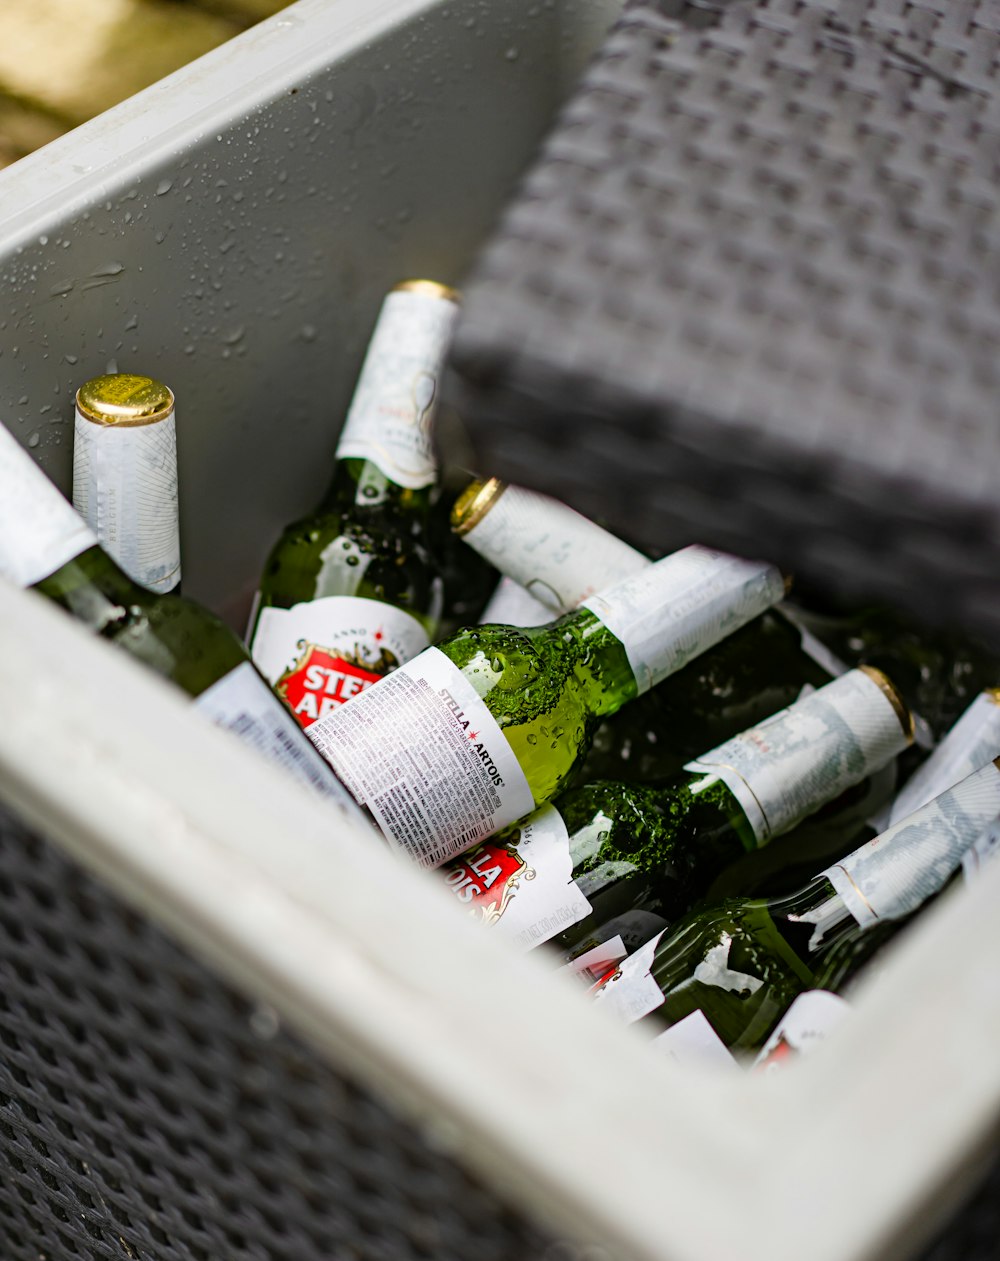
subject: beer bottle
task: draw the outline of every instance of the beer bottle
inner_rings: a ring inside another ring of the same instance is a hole
[[[438,394],[438,381],[457,311],[457,293],[433,282],[417,280],[399,285],[385,298],[338,444],[333,479],[317,511],[286,528],[267,559],[251,619],[248,639],[254,660],[305,728],[423,650],[434,636],[442,607],[442,583],[426,543],[427,521],[436,472],[430,425]]]
[[[602,781],[571,789],[535,814],[451,861],[442,870],[445,882],[472,913],[526,949],[547,940],[571,956],[618,936],[630,951],[676,920],[704,892],[717,872],[746,851],[760,847],[889,761],[910,742],[910,718],[887,678],[874,670],[858,670],[845,675],[689,764],[685,773],[660,788]]]
[[[195,698],[194,705],[218,725],[231,730],[262,753],[331,799],[349,818],[365,818],[253,666],[238,638],[211,613],[187,599],[151,592],[132,580],[99,545],[97,537],[9,432],[0,425],[0,576],[24,588],[32,588],[56,603],[96,634],[112,641]]]
[[[735,1050],[757,1050],[798,993],[816,987],[816,969],[821,947],[829,948],[860,926],[864,931],[890,920],[903,919],[945,884],[969,847],[1000,812],[1000,758],[976,772],[819,875],[793,895],[784,898],[734,900],[689,913],[670,930],[654,938],[625,960],[598,992],[597,1001],[628,1022],[647,1020],[653,1032],[700,1009],[724,1043]]]
[[[580,782],[598,778],[653,783],[677,773],[687,760],[791,703],[805,686],[819,687],[846,669],[814,639],[775,612],[767,612],[733,634],[633,704],[598,724],[588,756],[579,769]],[[569,612],[592,594],[651,564],[643,554],[556,499],[493,479],[472,482],[454,506],[452,527],[467,543],[499,568],[510,585],[497,591],[512,615],[484,614],[484,619],[537,626],[545,617],[519,602],[530,599],[558,614]]]
[[[980,691],[996,684],[1000,671],[1000,663],[994,653],[959,633],[916,623],[898,610],[877,606],[845,607],[797,583],[795,598],[782,611],[838,658],[851,666],[867,663],[886,671],[905,695],[917,722],[917,742],[920,747],[931,748],[954,724]]]
[[[102,546],[132,580],[156,593],[179,593],[181,573],[174,396],[167,386],[148,377],[130,374],[109,374],[88,381],[77,391],[74,434],[73,505],[97,536]]]
[[[587,746],[595,721],[626,703],[782,597],[784,584],[776,568],[692,546],[648,567],[545,628],[520,628],[496,625],[467,629],[431,648],[312,726],[310,736],[360,802],[367,806],[389,839],[424,865],[437,865],[548,801],[566,782]]]

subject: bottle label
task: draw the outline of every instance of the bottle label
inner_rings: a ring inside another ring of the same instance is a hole
[[[962,861],[963,874],[967,882],[972,882],[979,878],[984,870],[996,857],[1000,850],[1000,819],[995,819],[977,839],[963,856]]]
[[[134,581],[159,594],[177,587],[181,577],[175,413],[153,423],[127,426],[106,425],[90,421],[77,407],[75,417],[73,484],[74,507],[95,531],[103,547]]]
[[[836,994],[823,990],[811,990],[800,994],[791,1004],[754,1061],[752,1068],[768,1070],[778,1067],[801,1054],[807,1053],[824,1040],[844,1019],[850,1010],[850,1005]]]
[[[591,932],[586,939],[577,943],[567,955],[567,959],[580,957],[578,952],[599,946],[612,939],[623,942],[627,954],[638,949],[652,937],[668,927],[668,923],[663,918],[645,910],[631,910],[607,920]]]
[[[300,603],[289,609],[270,607],[261,608],[251,647],[254,662],[290,707],[304,729],[421,652],[430,642],[424,628],[415,617],[384,602],[356,597],[333,596]]]
[[[587,598],[650,566],[649,559],[562,502],[515,486],[506,486],[484,517],[464,536],[470,545],[550,611],[547,621],[579,606]]]
[[[579,955],[562,965],[558,970],[586,981],[592,987],[608,976],[629,953],[621,937],[613,937]]]
[[[419,292],[393,291],[384,300],[337,448],[337,458],[360,458],[373,461],[387,477],[402,487],[417,489],[433,484],[437,473],[431,435],[431,425],[440,376],[458,311],[456,302]]]
[[[503,577],[483,611],[479,624],[499,624],[520,627],[531,627],[545,625],[554,620],[556,614],[512,579]]]
[[[439,650],[431,647],[346,705],[338,708],[310,728],[309,735],[358,800],[369,807],[389,841],[424,866],[436,866],[533,811],[535,805],[526,777],[494,717],[459,669]]]
[[[994,763],[990,763],[824,872],[854,918],[863,928],[882,919],[901,919],[942,887],[961,863],[963,855],[1000,813],[1000,771]]]
[[[759,845],[794,826],[800,820],[882,766],[905,747],[909,737],[892,702],[874,679],[861,670],[854,670],[796,701],[793,705],[686,765],[686,771],[714,775],[723,781],[743,809]]]
[[[0,424],[0,575],[19,587],[29,587],[49,576],[80,554],[97,544],[97,537],[8,430]]]
[[[689,661],[744,625],[784,596],[784,584],[779,571],[772,566],[745,560],[693,545],[650,565],[602,594],[586,600],[582,606],[593,612],[623,645],[640,694],[682,668]]]
[[[216,725],[232,732],[270,761],[283,767],[302,783],[308,784],[339,807],[343,815],[370,830],[371,824],[333,772],[315,750],[283,706],[249,662],[243,662],[194,699],[194,706]]]
[[[550,804],[449,862],[442,870],[446,884],[478,920],[493,927],[519,947],[527,949],[541,943],[584,918],[592,908],[573,880],[568,831],[559,812]]]
[[[991,692],[980,693],[927,759],[917,770],[893,801],[888,816],[886,827],[895,824],[988,763],[1000,753],[1000,697]]]
[[[650,974],[656,948],[663,934],[659,933],[643,946],[621,962],[616,970],[605,979],[595,994],[595,1000],[625,1023],[632,1023],[641,1019],[664,1003],[665,997],[660,987]]]
[[[652,1039],[652,1046],[660,1053],[683,1067],[694,1066],[705,1066],[724,1069],[738,1067],[736,1059],[709,1022],[703,1011],[697,1009]]]

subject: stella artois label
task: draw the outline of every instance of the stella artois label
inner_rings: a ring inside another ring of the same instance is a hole
[[[194,706],[216,725],[230,731],[268,760],[281,766],[301,783],[307,784],[333,802],[345,816],[369,829],[372,824],[251,664],[245,661],[194,699]]]
[[[360,458],[373,461],[394,483],[414,490],[434,483],[436,467],[430,427],[439,389],[439,380],[458,311],[455,301],[417,289],[393,291],[385,298],[337,447],[337,458]]]
[[[334,709],[308,729],[310,737],[360,803],[367,805],[390,842],[424,866],[437,866],[533,811],[535,803],[524,772],[494,717],[466,677],[439,649],[431,648],[361,693],[349,704]]]
[[[567,828],[559,812],[550,804],[449,862],[441,869],[447,886],[478,921],[492,927],[523,949],[532,948],[584,918],[592,908],[573,880]]]
[[[665,996],[651,973],[656,948],[662,936],[662,931],[620,963],[617,968],[604,977],[595,992],[595,1000],[625,1023],[632,1023],[641,1019],[664,1003]]]
[[[82,552],[97,544],[97,537],[16,439],[0,424],[0,576],[20,587],[29,587],[51,575]]]
[[[623,645],[640,695],[783,598],[785,586],[780,572],[771,565],[747,561],[698,546],[691,546],[649,565],[616,585],[584,601],[583,606],[597,617]]]
[[[961,863],[963,856],[1000,814],[1000,769],[993,761],[822,873],[829,880],[849,911],[863,928],[884,919],[901,919],[942,888]]]
[[[417,619],[391,605],[366,598],[333,596],[295,605],[290,609],[262,607],[250,649],[255,663],[287,703],[303,728],[307,728],[425,649],[429,636]]]
[[[823,990],[810,990],[799,995],[790,1006],[764,1045],[753,1064],[754,1069],[770,1070],[781,1066],[809,1051],[822,1042],[843,1020],[850,1010],[850,1005],[836,994]]]
[[[786,831],[815,810],[887,763],[907,746],[909,736],[893,703],[876,680],[861,670],[854,670],[798,700],[794,704],[686,765],[685,770],[722,779],[742,807],[759,845]]]

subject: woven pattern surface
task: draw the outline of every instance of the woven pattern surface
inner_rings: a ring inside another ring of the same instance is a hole
[[[877,596],[999,636],[1000,479],[1000,301],[1000,102],[1000,4],[995,0],[739,0],[731,5],[631,4],[563,114],[472,275],[454,356],[459,396],[487,471],[548,490],[654,547],[696,540],[769,556],[845,594]]]
[[[365,1092],[334,1072],[306,1047],[280,1029],[272,1012],[248,1004],[53,849],[0,812],[0,1255],[7,1261],[124,1261],[408,1261],[419,1258],[496,1261],[553,1256],[547,1241]]]

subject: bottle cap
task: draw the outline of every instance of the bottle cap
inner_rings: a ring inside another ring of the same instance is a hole
[[[880,689],[890,702],[899,720],[904,733],[911,744],[914,738],[914,722],[909,710],[895,686],[888,677],[880,669],[867,665],[860,665],[859,669],[876,683]]]
[[[132,427],[152,424],[168,417],[174,411],[174,395],[166,385],[148,377],[129,374],[109,374],[96,377],[84,383],[77,392],[76,405],[81,415],[96,424],[124,427]]]
[[[485,481],[474,481],[460,494],[452,508],[451,517],[451,527],[453,532],[461,536],[467,534],[479,524],[507,488],[505,484],[495,477]]]
[[[415,278],[404,281],[394,286],[391,292],[411,292],[452,302],[456,304],[461,304],[461,293],[455,289],[432,280]]]

